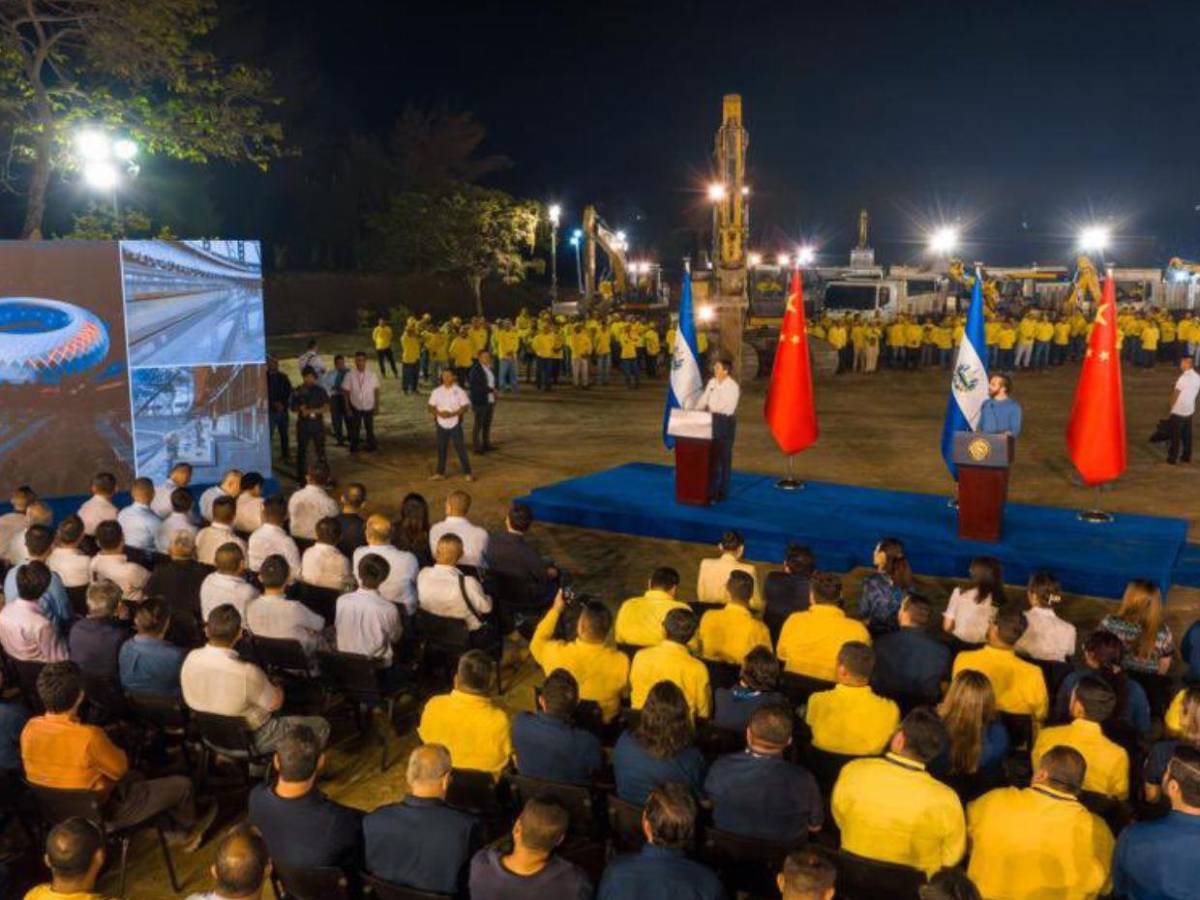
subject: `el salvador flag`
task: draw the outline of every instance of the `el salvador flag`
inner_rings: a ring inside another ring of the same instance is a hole
[[[671,409],[690,408],[702,392],[704,387],[700,365],[694,315],[690,271],[685,270],[683,280],[679,308],[679,320],[670,366],[670,374],[662,427],[664,445],[669,449],[674,446],[674,439],[667,432]]]
[[[957,470],[953,460],[954,433],[958,431],[972,431],[977,429],[983,404],[988,398],[988,377],[984,361],[986,357],[985,329],[982,294],[982,274],[976,269],[971,302],[963,335],[954,364],[941,441],[942,456],[952,476],[957,480]]]

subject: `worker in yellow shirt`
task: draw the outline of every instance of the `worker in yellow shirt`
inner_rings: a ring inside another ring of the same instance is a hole
[[[838,654],[835,685],[832,690],[813,693],[808,700],[805,717],[812,735],[813,746],[826,752],[857,756],[878,755],[887,747],[900,722],[900,712],[897,704],[874,693],[869,684],[875,661],[874,650],[865,643],[851,641],[844,644]]]
[[[1002,326],[1001,322],[994,318],[988,318],[985,322],[985,343],[988,351],[987,360],[987,368],[990,370],[995,369],[999,365],[998,354],[998,336]]]
[[[677,609],[689,610],[688,605],[676,599],[679,582],[679,573],[671,567],[660,567],[651,574],[645,594],[639,597],[627,599],[618,609],[615,627],[615,635],[617,643],[643,647],[656,645],[664,639],[663,622],[668,612]]]
[[[852,368],[853,373],[862,373],[865,369],[865,324],[861,316],[856,315],[851,318],[849,329],[849,339],[853,357]]]
[[[471,343],[476,355],[488,346],[489,338],[489,333],[486,321],[481,317],[473,317],[468,333]]]
[[[554,356],[551,363],[551,379],[553,384],[558,384],[562,371],[564,361],[568,352],[565,336],[565,321],[564,317],[558,317],[550,332],[553,339]]]
[[[871,640],[865,625],[846,616],[840,606],[842,587],[841,578],[834,573],[818,572],[810,579],[810,609],[792,614],[784,623],[777,645],[777,656],[784,665],[786,671],[829,682],[835,681],[838,655],[845,642],[854,641],[870,644]]]
[[[620,346],[620,361],[622,374],[627,388],[637,388],[639,384],[637,360],[639,347],[637,338],[631,328],[623,328],[618,338]]]
[[[1037,332],[1037,311],[1030,311],[1017,323],[1017,341],[1014,368],[1028,368],[1032,363],[1033,349]]]
[[[607,386],[611,377],[613,334],[611,322],[606,318],[599,320],[593,331],[593,347],[596,358],[596,383]]]
[[[537,365],[537,389],[548,391],[552,390],[554,373],[553,368],[556,357],[556,339],[549,322],[544,320],[531,342]]]
[[[1011,370],[1015,368],[1015,351],[1018,335],[1017,329],[1010,318],[1005,318],[1002,323],[997,333],[997,343],[998,363],[1001,370]]]
[[[745,572],[735,570],[728,575],[726,591],[726,604],[722,609],[706,611],[700,621],[699,632],[700,654],[702,658],[741,666],[749,652],[759,645],[771,649],[770,632],[765,624],[753,616],[749,606],[755,591],[755,580]]]
[[[444,330],[431,327],[424,335],[424,347],[428,355],[429,367],[429,376],[436,382],[440,382],[441,372],[448,362],[448,353],[449,339]]]
[[[1160,357],[1174,365],[1178,363],[1177,343],[1178,327],[1176,321],[1169,312],[1165,312],[1159,317],[1160,339]]]
[[[708,371],[710,367],[708,364],[709,340],[708,334],[704,330],[697,329],[697,347],[700,357],[700,363],[702,371]]]
[[[1025,616],[1019,609],[1001,609],[989,627],[986,646],[978,650],[963,652],[956,657],[952,669],[952,676],[969,669],[980,672],[989,678],[996,697],[996,707],[1001,712],[1031,717],[1034,725],[1045,720],[1049,706],[1046,684],[1040,668],[1016,656],[1015,647],[1027,628]]]
[[[1031,367],[1038,370],[1046,368],[1049,364],[1051,342],[1054,336],[1054,325],[1047,317],[1038,319],[1035,324],[1034,339],[1034,347],[1031,362]]]
[[[664,638],[659,644],[639,650],[634,656],[630,669],[631,708],[641,709],[651,688],[660,681],[669,681],[678,686],[686,699],[693,718],[711,718],[712,702],[708,670],[704,663],[692,656],[688,645],[696,635],[698,621],[691,609],[675,610],[667,613],[663,624]]]
[[[578,683],[580,700],[595,702],[600,708],[603,720],[607,723],[613,721],[619,713],[621,699],[628,685],[629,661],[627,656],[607,643],[613,617],[606,606],[598,602],[588,602],[579,615],[575,638],[569,641],[555,640],[553,636],[565,605],[564,595],[560,590],[551,608],[539,623],[530,641],[530,654],[546,674],[561,668],[571,673]]]
[[[903,315],[889,324],[886,330],[886,352],[885,363],[890,368],[904,368],[906,363],[905,321]]]
[[[1140,352],[1138,358],[1138,364],[1145,368],[1153,368],[1157,357],[1161,333],[1156,320],[1150,319],[1143,324],[1140,333]]]
[[[493,334],[498,365],[497,387],[501,392],[514,393],[518,390],[518,381],[520,338],[518,330],[510,320],[501,320]]]
[[[934,778],[925,768],[944,751],[947,741],[945,726],[932,709],[918,706],[905,717],[883,757],[869,757],[851,761],[842,768],[831,794],[832,815],[841,833],[841,849],[865,858],[912,867],[931,875],[943,868],[957,865],[966,850],[966,825],[962,805],[953,789]]]
[[[925,330],[923,323],[913,320],[906,323],[904,327],[904,336],[906,352],[906,368],[915,369],[919,368],[921,359],[921,347],[924,342]]]
[[[1071,898],[1090,900],[1108,892],[1115,841],[1106,823],[1079,803],[1086,764],[1082,756],[1071,747],[1057,746],[1035,759],[1035,771],[1029,788],[1006,787],[992,790],[967,806],[967,822],[972,851],[967,873],[984,898]]]
[[[853,370],[853,350],[849,343],[849,334],[845,321],[839,318],[831,321],[824,337],[838,354],[838,360],[837,373],[843,373]]]
[[[418,329],[418,324],[416,320],[410,318],[406,324],[400,340],[401,346],[401,370],[402,390],[404,394],[415,394],[418,390],[418,384],[422,346],[422,341]],[[389,346],[387,355],[391,356],[391,351]],[[382,358],[379,366],[382,367]]]
[[[491,699],[490,692],[495,664],[485,651],[472,649],[459,658],[452,692],[431,698],[426,704],[417,730],[422,743],[441,744],[449,750],[453,767],[490,772],[497,779],[509,763],[512,752],[510,723],[506,712]]]
[[[877,318],[869,321],[863,328],[864,352],[863,372],[867,374],[873,373],[877,370],[883,333],[882,325]]]
[[[1069,318],[1069,322],[1071,330],[1070,357],[1072,361],[1077,361],[1083,358],[1084,351],[1086,344],[1086,338],[1089,333],[1089,324],[1082,312],[1076,309]]]
[[[950,369],[953,353],[953,326],[944,321],[935,325],[932,332],[932,342],[938,356],[938,362],[941,368]]]
[[[569,340],[571,355],[571,367],[572,385],[585,388],[589,387],[590,373],[590,363],[593,352],[592,337],[584,324],[578,324],[573,327]]]
[[[1129,795],[1129,759],[1125,750],[1102,733],[1101,724],[1109,718],[1116,707],[1117,698],[1113,689],[1099,677],[1087,675],[1079,680],[1072,691],[1070,702],[1071,724],[1045,728],[1039,733],[1032,752],[1032,760],[1037,760],[1055,746],[1068,746],[1078,751],[1087,762],[1083,786],[1086,790],[1118,800],[1126,800]]]
[[[1185,316],[1178,322],[1177,331],[1178,352],[1180,356],[1186,355],[1194,359],[1196,346],[1196,333],[1194,329],[1195,319],[1189,316]]]
[[[661,342],[656,328],[652,323],[647,325],[642,334],[642,343],[645,353],[645,357],[647,377],[654,379],[657,375],[658,362],[661,351]]]
[[[1053,322],[1053,343],[1051,349],[1051,365],[1060,366],[1067,360],[1071,336],[1071,323],[1060,316]]]
[[[381,316],[372,331],[372,339],[377,358],[381,379],[386,377],[385,361],[390,363],[394,378],[399,376],[392,348],[393,334],[393,329],[385,318]]]
[[[450,362],[455,370],[460,384],[466,384],[470,368],[476,354],[475,347],[467,327],[463,326],[450,343],[449,348]]]

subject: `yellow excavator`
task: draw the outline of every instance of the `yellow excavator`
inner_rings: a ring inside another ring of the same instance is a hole
[[[1174,276],[1178,273],[1183,273],[1189,275],[1200,275],[1200,263],[1182,259],[1183,258],[1175,257],[1169,261],[1168,268],[1168,275]]]
[[[948,273],[950,279],[969,290],[974,287],[975,279],[973,275],[967,274],[963,261],[957,258],[949,260]],[[998,283],[995,279],[988,278],[984,272],[982,290],[986,311],[993,314],[996,310],[1000,299],[1000,293]]]
[[[585,299],[589,304],[598,293],[606,301],[624,298],[626,290],[628,267],[623,248],[623,243],[616,233],[607,228],[597,214],[594,206],[589,205],[584,208],[582,221],[585,243]],[[598,245],[607,257],[611,274],[611,282],[604,281],[597,285],[596,249]]]
[[[1067,312],[1073,311],[1080,300],[1090,300],[1093,309],[1097,309],[1101,301],[1101,291],[1098,274],[1095,266],[1087,255],[1080,255],[1076,262],[1076,270],[1070,290],[1063,302],[1063,310]]]

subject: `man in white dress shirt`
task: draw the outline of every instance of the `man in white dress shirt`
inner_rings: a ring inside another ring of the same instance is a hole
[[[150,576],[149,570],[133,562],[129,561],[124,551],[124,542],[121,526],[115,521],[103,521],[97,527],[95,538],[100,551],[90,562],[90,580],[94,582],[106,578],[117,584],[121,589],[124,599],[137,603],[143,598],[143,589]]]
[[[716,463],[713,468],[713,495],[718,501],[727,499],[731,480],[733,447],[736,435],[736,412],[740,396],[740,389],[737,383],[731,376],[732,361],[724,356],[713,365],[714,377],[710,379],[694,408],[708,411],[713,414],[713,437],[716,453]]]
[[[417,579],[418,602],[421,609],[438,616],[460,619],[466,623],[469,632],[476,632],[483,626],[485,616],[492,611],[492,601],[484,592],[481,584],[477,579],[462,572],[458,566],[463,550],[462,540],[456,535],[451,533],[440,538],[435,549],[435,566],[421,570]]]
[[[287,561],[280,555],[274,553],[263,561],[259,573],[264,592],[248,606],[246,625],[255,636],[298,641],[310,659],[314,657],[321,644],[321,636],[325,626],[324,618],[298,601],[288,598],[284,591],[291,577]]]
[[[76,515],[71,515],[62,521],[57,530],[56,545],[47,559],[47,564],[51,571],[59,576],[65,588],[75,588],[85,586],[90,582],[90,570],[91,558],[80,550],[79,545],[84,536],[84,528],[82,520]]]
[[[117,520],[121,526],[127,548],[132,548],[145,554],[153,554],[157,546],[158,533],[163,520],[151,509],[155,491],[153,483],[149,478],[136,478],[132,485],[131,492],[133,503],[119,512]]]
[[[292,494],[288,503],[290,530],[293,537],[299,540],[313,541],[316,537],[316,524],[320,519],[328,517],[337,517],[339,510],[338,504],[327,492],[326,488],[329,478],[328,466],[318,462],[313,464],[306,474],[306,485]]]
[[[244,621],[249,606],[260,594],[244,577],[245,559],[242,548],[230,541],[220,547],[216,555],[216,571],[206,577],[200,588],[200,601],[202,618],[206,621],[212,610],[224,604],[233,604]]]
[[[237,499],[234,526],[235,530],[246,535],[252,534],[262,523],[263,494],[264,478],[260,473],[251,471],[245,474],[241,481],[241,490]]]
[[[198,561],[206,565],[215,565],[215,558],[220,547],[229,542],[236,543],[245,555],[247,548],[246,542],[234,532],[233,523],[236,512],[236,500],[230,496],[221,496],[214,502],[212,512],[212,524],[200,530],[196,536],[196,552]]]
[[[25,514],[25,524],[11,538],[5,556],[14,565],[20,565],[29,559],[26,543],[26,536],[29,528],[35,525],[41,525],[51,529],[53,525],[53,510],[48,504],[40,500],[36,500],[27,507]]]
[[[192,467],[190,463],[181,462],[174,465],[165,481],[156,486],[154,498],[150,506],[155,513],[164,519],[174,511],[171,501],[172,494],[179,488],[189,488],[192,476]],[[194,524],[198,524],[200,518],[193,509]]]
[[[0,516],[0,558],[6,559],[9,545],[16,534],[27,526],[26,510],[37,498],[31,487],[22,485],[16,488],[10,498],[13,510]]]
[[[119,512],[112,500],[116,490],[116,477],[109,472],[102,472],[93,477],[90,489],[92,496],[79,507],[78,514],[83,521],[86,535],[94,536],[98,525],[104,521],[116,521]]]
[[[289,567],[290,579],[294,580],[299,577],[301,568],[301,556],[295,541],[284,528],[287,516],[287,503],[281,495],[275,495],[265,499],[263,507],[263,524],[251,534],[248,543],[248,566],[251,572],[258,572],[267,557],[276,554],[283,556]]]
[[[203,520],[211,522],[213,518],[213,505],[220,496],[227,496],[235,500],[240,495],[242,472],[236,469],[230,469],[224,475],[220,483],[209,488],[201,494],[199,505],[200,516]]]
[[[336,518],[327,517],[320,520],[317,524],[316,531],[317,541],[303,552],[301,566],[301,581],[312,586],[344,591],[349,589],[354,583],[351,573],[349,559],[335,546],[340,536],[340,526]]]
[[[1192,452],[1192,426],[1196,405],[1197,396],[1200,391],[1200,375],[1194,369],[1194,364],[1191,357],[1186,356],[1180,359],[1179,367],[1181,372],[1175,383],[1172,393],[1169,414],[1170,441],[1167,460],[1168,464],[1190,463]]]
[[[342,389],[345,395],[349,420],[350,453],[357,453],[361,432],[365,427],[366,441],[365,449],[369,452],[375,451],[377,447],[374,431],[374,419],[379,407],[380,382],[378,376],[367,367],[367,357],[365,352],[359,351],[355,354],[354,367],[343,380]]]
[[[430,549],[435,555],[439,539],[446,534],[456,534],[462,542],[462,553],[459,565],[475,574],[481,573],[484,569],[489,535],[485,529],[470,522],[467,518],[472,502],[471,496],[464,491],[453,491],[448,496],[445,503],[445,519],[433,525],[430,530]]]
[[[199,530],[196,524],[198,519],[194,511],[194,502],[191,492],[186,488],[176,488],[172,493],[170,499],[170,511],[159,527],[156,542],[157,550],[161,553],[168,554],[175,532],[185,531],[195,537]]]
[[[437,442],[438,463],[436,472],[430,480],[444,479],[449,446],[453,444],[466,481],[474,481],[464,442],[462,418],[471,405],[468,394],[457,383],[457,375],[449,366],[442,371],[442,383],[431,392],[428,407],[434,419]]]
[[[368,554],[359,562],[358,575],[359,589],[338,598],[335,617],[336,645],[339,652],[355,653],[379,660],[381,669],[390,667],[393,660],[393,646],[401,639],[402,623],[398,607],[381,596],[377,588],[388,576],[388,564],[379,555]]]
[[[410,615],[415,613],[417,606],[416,579],[420,568],[418,560],[412,553],[399,549],[392,544],[392,524],[385,516],[376,514],[367,519],[365,530],[367,545],[355,550],[352,562],[352,570],[357,573],[360,562],[368,554],[377,554],[389,564],[389,575],[379,586],[378,591],[387,601],[402,605]]]

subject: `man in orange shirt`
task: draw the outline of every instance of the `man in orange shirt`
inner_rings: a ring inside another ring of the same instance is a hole
[[[47,788],[96,791],[103,799],[107,826],[112,830],[130,827],[166,812],[175,826],[168,834],[169,843],[190,853],[199,847],[218,810],[214,802],[198,817],[190,779],[183,775],[149,779],[130,769],[125,752],[113,744],[102,728],[80,722],[78,713],[84,697],[81,671],[74,662],[49,663],[38,676],[37,690],[47,714],[29,720],[21,735],[21,754],[28,782]]]

